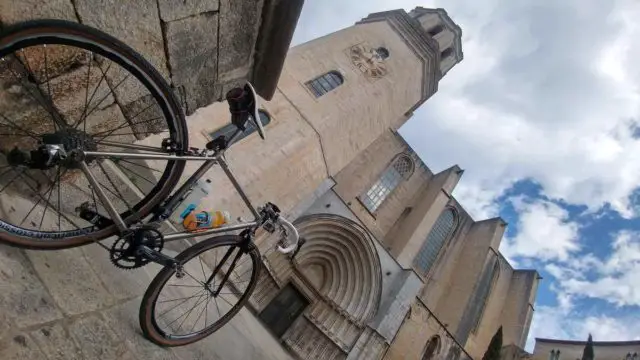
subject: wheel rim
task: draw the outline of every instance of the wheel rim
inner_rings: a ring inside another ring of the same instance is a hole
[[[50,36],[19,40],[0,51],[0,205],[0,229],[30,238],[62,241],[66,238],[94,233],[112,225],[103,205],[79,169],[70,162],[56,164],[45,169],[37,169],[15,161],[13,147],[29,152],[44,144],[56,143],[67,152],[71,149],[136,152],[122,146],[143,141],[151,146],[160,148],[162,138],[169,137],[175,141],[179,138],[166,103],[145,73],[120,57],[89,41]],[[90,161],[90,167],[99,180],[100,186],[123,216],[135,215],[152,198],[176,167],[175,161],[152,161],[113,158]],[[106,219],[98,226],[79,217],[78,208],[87,204]]]
[[[153,325],[164,338],[175,341],[188,340],[208,335],[222,326],[243,306],[246,298],[250,293],[257,278],[257,258],[250,252],[241,254],[224,285],[219,289],[222,280],[240,249],[230,244],[209,248],[184,261],[185,276],[179,279],[174,271],[161,284],[153,303],[151,317]],[[214,280],[205,288],[205,283],[230,249],[234,252],[223,264]],[[213,295],[218,290],[218,295]]]

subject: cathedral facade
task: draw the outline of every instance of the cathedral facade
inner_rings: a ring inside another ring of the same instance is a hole
[[[507,224],[500,218],[477,221],[471,218],[451,194],[464,172],[457,165],[434,174],[396,131],[437,91],[439,82],[462,59],[461,30],[443,9],[417,8],[410,12],[399,10],[371,14],[354,25],[290,49],[273,99],[263,102],[261,115],[267,137],[264,142],[249,129],[245,137],[228,152],[228,161],[253,202],[273,201],[294,221],[306,243],[293,256],[273,252],[275,239],[264,234],[256,241],[262,250],[264,267],[249,306],[271,332],[299,359],[480,359],[497,329],[502,325],[505,345],[524,347],[530,325],[539,277],[535,270],[515,270],[498,251]],[[193,146],[199,146],[229,130],[227,104],[219,103],[198,110],[188,121]],[[230,210],[234,215],[250,217],[223,174],[208,173],[215,189],[206,202],[212,208]]]

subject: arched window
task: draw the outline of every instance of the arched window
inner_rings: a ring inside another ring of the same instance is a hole
[[[376,211],[382,203],[401,182],[409,178],[413,172],[414,168],[414,164],[412,160],[408,155],[400,154],[394,160],[388,168],[383,172],[378,180],[363,194],[359,196],[359,198],[365,207],[372,213]]]
[[[453,49],[450,47],[441,52],[441,58],[442,60],[452,55],[453,53]]]
[[[423,360],[432,360],[437,353],[439,352],[440,344],[440,339],[438,335],[434,336],[428,341],[423,354],[422,359]]]
[[[419,251],[414,260],[414,265],[421,274],[427,275],[435,262],[444,244],[454,231],[457,219],[454,209],[448,208],[443,211],[443,212],[436,221]]]
[[[486,272],[481,280],[481,285],[484,280],[485,282],[485,277],[489,279],[488,285],[482,285],[483,287],[479,289],[478,296],[479,296],[476,300],[480,306],[472,332],[476,333],[478,329],[482,319],[486,306],[488,298],[499,276],[500,269],[499,260],[497,258],[490,271]]]
[[[221,135],[225,135],[228,140],[234,135],[238,128],[234,124],[230,123],[218,129],[210,134],[211,138],[214,139]],[[245,130],[241,133],[236,141],[238,141],[248,136],[256,131],[252,123],[253,122],[248,121],[245,127]],[[269,124],[271,120],[269,114],[262,110],[259,110],[259,114],[260,120],[263,126],[264,127]]]
[[[320,97],[341,85],[344,81],[343,77],[336,71],[331,71],[320,76],[312,80],[307,82],[306,85],[309,89],[316,97]]]
[[[384,47],[380,47],[376,49],[376,51],[379,57],[383,60],[389,57],[390,54],[388,50]]]

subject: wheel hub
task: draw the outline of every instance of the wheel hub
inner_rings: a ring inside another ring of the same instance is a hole
[[[8,153],[8,161],[11,166],[25,166],[34,169],[40,169],[45,170],[53,167],[57,165],[63,165],[68,168],[75,169],[79,168],[81,160],[89,162],[93,159],[84,158],[78,150],[97,151],[97,144],[90,135],[82,131],[72,128],[65,128],[53,133],[42,135],[41,145],[36,150],[26,151],[21,149],[15,148]]]

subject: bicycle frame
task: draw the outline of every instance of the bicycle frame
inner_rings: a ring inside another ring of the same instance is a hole
[[[254,228],[260,225],[261,217],[238,182],[223,156],[226,149],[216,151],[211,155],[185,156],[174,155],[164,149],[134,144],[117,144],[121,147],[154,152],[150,153],[105,152],[95,151],[84,151],[82,156],[96,158],[105,158],[116,157],[126,159],[151,160],[196,161],[205,161],[191,176],[188,180],[165,201],[154,210],[150,222],[163,221],[171,216],[182,200],[193,188],[198,180],[214,165],[219,165],[254,217],[254,221],[249,221],[231,225],[225,225],[214,228],[200,229],[193,231],[180,231],[164,235],[164,242],[186,239],[201,236]],[[122,233],[129,228],[124,222],[113,204],[108,198],[84,161],[81,168],[102,202],[105,208],[118,228]],[[241,132],[239,129],[232,137],[227,147],[231,145]]]

